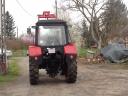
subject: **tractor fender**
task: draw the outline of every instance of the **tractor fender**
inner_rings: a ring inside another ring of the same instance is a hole
[[[42,52],[40,47],[34,46],[29,46],[29,48],[28,52],[29,56],[33,56],[31,57],[35,56],[33,57],[38,56],[42,55]]]
[[[77,55],[77,49],[75,45],[76,44],[70,43],[65,46],[64,47],[64,52],[66,55],[70,54],[74,55]]]

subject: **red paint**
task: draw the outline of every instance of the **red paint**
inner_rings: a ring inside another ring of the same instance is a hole
[[[75,44],[72,43],[67,45],[64,47],[64,53],[67,54],[73,54],[77,55],[77,50]]]
[[[41,48],[36,46],[29,46],[29,56],[40,56],[42,53]]]

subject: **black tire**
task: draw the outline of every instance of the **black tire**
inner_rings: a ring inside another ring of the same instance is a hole
[[[39,76],[39,70],[38,65],[35,61],[34,58],[29,58],[29,74],[30,84],[33,85],[34,85],[38,84]]]
[[[67,83],[75,83],[77,78],[77,62],[75,61],[71,61],[73,62],[69,62],[71,63],[67,65],[67,69],[66,80]]]

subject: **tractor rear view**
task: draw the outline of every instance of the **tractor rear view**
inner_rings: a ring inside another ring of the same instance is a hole
[[[76,60],[77,56],[77,53],[75,45],[71,42],[70,34],[69,33],[67,24],[65,21],[56,19],[54,14],[50,14],[50,13],[51,12],[47,11],[42,14],[44,15],[38,15],[39,19],[42,18],[46,18],[46,20],[38,20],[38,22],[36,24],[36,29],[34,43],[33,45],[29,46],[29,68],[30,84],[34,85],[37,84],[38,84],[39,76],[39,69],[45,69],[48,75],[53,78],[59,74],[64,75],[68,83],[75,83],[77,78],[77,64]]]

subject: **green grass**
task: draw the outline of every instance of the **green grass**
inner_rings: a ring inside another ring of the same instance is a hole
[[[18,59],[17,59],[13,57],[12,57],[10,61],[9,59],[9,69],[7,74],[5,75],[0,75],[0,86],[2,84],[16,79],[17,76],[19,76],[19,66],[17,65]]]
[[[79,48],[78,50],[79,56],[80,58],[85,57],[86,57],[87,53],[87,49],[85,48]]]
[[[13,57],[22,57],[27,56],[27,50],[15,50],[17,51],[13,51]]]
[[[78,53],[80,58],[84,58],[89,56],[88,55],[87,50],[93,51],[95,53],[99,52],[98,51],[98,49],[89,48],[91,49],[87,48],[78,48]]]

